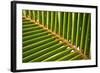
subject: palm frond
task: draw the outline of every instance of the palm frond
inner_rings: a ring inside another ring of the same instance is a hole
[[[46,11],[28,10],[24,10],[22,11],[23,19],[22,17],[23,25],[22,27],[23,31],[23,36],[22,34],[23,40],[23,62],[27,63],[28,62],[38,62],[55,61],[60,61],[75,60],[90,59],[90,50],[91,32],[91,19],[91,14],[87,13],[66,12],[52,11]]]

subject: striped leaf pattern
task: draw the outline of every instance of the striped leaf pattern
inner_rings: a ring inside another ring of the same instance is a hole
[[[22,35],[23,39],[22,40],[23,48],[22,53],[23,51],[22,57],[23,55],[23,59],[22,59],[24,63],[33,62],[40,62],[55,61],[59,61],[76,60],[83,60],[90,59],[91,57],[90,49],[91,41],[91,15],[90,13],[86,13],[70,12],[51,11],[30,10],[23,10],[22,13]]]

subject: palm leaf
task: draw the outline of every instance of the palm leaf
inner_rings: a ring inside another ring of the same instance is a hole
[[[66,61],[71,60],[69,61],[76,60],[83,60],[90,59],[90,51],[91,27],[90,29],[91,25],[91,14],[87,13],[81,13],[69,12],[45,11],[27,10],[23,10],[22,13],[23,18],[22,19],[22,29],[23,45],[23,55],[22,53],[23,61],[24,63],[31,62],[38,62],[55,61]]]

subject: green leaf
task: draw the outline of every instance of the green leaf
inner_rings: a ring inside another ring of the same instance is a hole
[[[67,34],[67,38],[70,42],[71,39],[71,35],[72,25],[72,13],[69,12],[68,15],[68,23]]]
[[[23,63],[34,62],[41,62],[58,61],[68,61],[81,60],[90,59],[91,57],[91,47],[90,49],[91,41],[91,15],[90,13],[86,13],[70,12],[51,11],[50,11],[32,10],[23,10],[22,13],[22,48],[22,59]],[[32,22],[33,21],[35,22]]]
[[[72,44],[76,44],[75,39],[76,41],[76,37],[77,27],[77,23],[78,13],[72,13],[72,33],[71,40]]]

